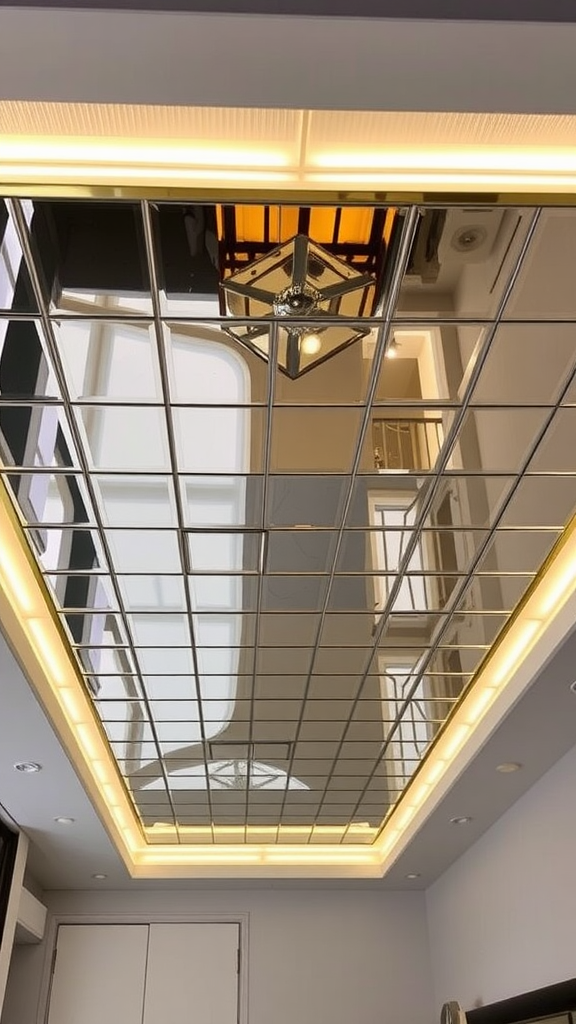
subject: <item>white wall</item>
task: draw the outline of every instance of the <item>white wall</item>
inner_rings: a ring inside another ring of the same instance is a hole
[[[391,893],[347,891],[156,891],[107,892],[68,892],[44,894],[51,914],[103,918],[122,914],[130,921],[136,916],[249,914],[249,1024],[374,1024],[432,1024],[432,988],[428,954],[424,895],[420,893]],[[37,1024],[37,1007],[41,967],[39,950],[19,950],[3,1024]]]
[[[19,833],[18,843],[7,908],[0,948],[0,1014],[2,1009],[8,978],[18,914],[19,905],[28,849],[28,837],[23,833]]]
[[[457,999],[467,1008],[480,1003],[485,1004],[576,976],[576,886],[574,882],[574,854],[576,847],[576,814],[575,810],[576,746],[556,765],[427,891],[430,946],[437,1009],[446,1000]]]

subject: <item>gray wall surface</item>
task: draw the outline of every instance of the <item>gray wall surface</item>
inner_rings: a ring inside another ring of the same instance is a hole
[[[444,1001],[456,999],[467,1009],[478,1003],[485,1004],[571,978],[576,977],[576,887],[573,883],[574,851],[576,847],[576,751],[575,747],[502,817],[496,824],[429,889],[427,895],[430,946],[437,1012]]]
[[[432,1024],[432,985],[429,964],[424,894],[335,891],[235,891],[215,892],[142,890],[127,892],[66,892],[45,894],[50,913],[88,920],[150,918],[222,915],[249,913],[248,1018],[250,1024],[316,1024],[320,1021],[347,1024]],[[16,953],[2,1024],[37,1024],[39,990],[44,958],[42,948],[18,948]]]

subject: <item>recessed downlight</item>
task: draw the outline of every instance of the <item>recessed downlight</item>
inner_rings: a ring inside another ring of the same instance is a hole
[[[58,816],[54,818],[55,823],[64,826],[68,826],[74,824],[75,820],[73,817],[62,816]]]
[[[107,875],[103,873],[96,873],[92,875],[93,880],[99,880],[97,881],[105,880],[107,879]]]
[[[570,689],[572,693],[576,694],[576,680],[570,685]]]
[[[31,774],[40,772],[42,770],[42,766],[40,763],[28,761],[23,762],[18,762],[14,764],[14,769],[22,773]]]
[[[450,823],[454,825],[465,825],[471,822],[472,818],[469,816],[458,816],[450,819]]]
[[[496,766],[496,770],[502,774],[506,774],[513,773],[521,769],[522,767],[521,763],[517,762],[504,762]]]
[[[421,877],[420,873],[414,872],[410,873],[409,873],[405,876],[407,880],[415,880]]]

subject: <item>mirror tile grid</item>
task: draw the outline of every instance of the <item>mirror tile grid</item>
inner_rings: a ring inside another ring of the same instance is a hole
[[[221,206],[8,200],[0,202],[0,436],[2,471],[119,768],[149,841],[171,824],[174,842],[185,841],[187,827],[204,827],[212,842],[268,831],[268,841],[370,843],[567,523],[576,506],[576,293],[572,278],[576,255],[576,213],[561,209]]]

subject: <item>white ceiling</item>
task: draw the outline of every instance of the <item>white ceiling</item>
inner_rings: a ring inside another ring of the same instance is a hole
[[[314,109],[571,113],[576,110],[576,24],[427,22],[415,20],[209,15],[150,12],[70,11],[0,8],[0,95],[7,99],[89,102],[259,106]]]

